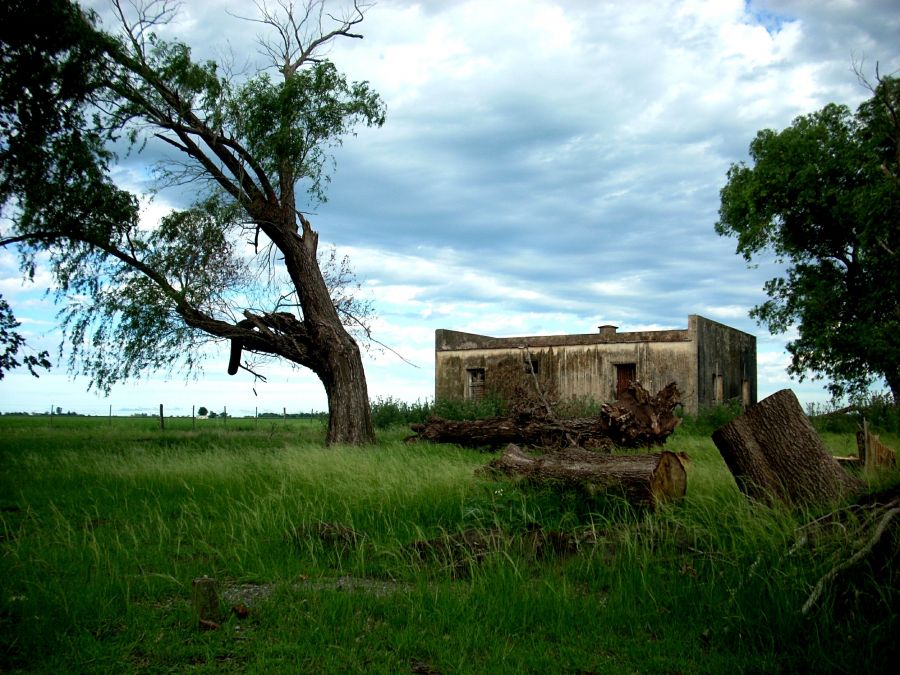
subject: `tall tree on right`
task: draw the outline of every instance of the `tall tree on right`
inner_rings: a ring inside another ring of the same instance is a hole
[[[886,76],[869,88],[873,95],[854,112],[844,105],[830,104],[818,111],[798,118],[782,132],[766,129],[758,132],[749,149],[752,165],[733,163],[728,172],[715,229],[719,235],[737,237],[737,251],[749,262],[759,255],[771,253],[786,266],[784,274],[764,283],[769,299],[751,310],[751,316],[777,334],[796,326],[799,336],[786,345],[792,360],[787,372],[799,378],[827,379],[834,398],[862,393],[875,383],[887,383],[896,404],[900,404],[900,80]]]

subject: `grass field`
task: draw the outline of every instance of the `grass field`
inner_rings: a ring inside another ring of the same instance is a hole
[[[668,445],[692,457],[686,502],[652,513],[637,513],[611,498],[585,498],[488,480],[473,473],[492,456],[445,446],[402,444],[405,428],[382,431],[377,447],[324,449],[321,421],[228,421],[227,426],[168,419],[165,432],[151,419],[50,418],[1,417],[0,428],[0,670],[12,672],[610,672],[886,672],[897,655],[899,588],[868,583],[866,569],[856,573],[850,604],[843,584],[827,593],[812,614],[801,616],[800,609],[815,583],[853,543],[836,534],[814,546],[798,545],[797,527],[818,514],[796,514],[747,504],[707,436],[679,430]],[[224,618],[218,630],[199,631],[191,607],[192,579],[214,577],[223,599]],[[583,541],[577,553],[568,556],[535,545],[535,531]],[[827,434],[826,443],[838,455],[855,448],[850,434]],[[473,531],[490,538],[485,551],[469,544]],[[898,482],[900,475],[880,475],[880,483]],[[250,612],[241,618],[229,608],[242,605]]]

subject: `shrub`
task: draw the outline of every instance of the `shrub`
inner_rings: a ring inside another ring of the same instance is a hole
[[[371,408],[373,423],[376,428],[382,429],[397,425],[406,425],[423,422],[433,413],[433,406],[428,400],[424,401],[418,400],[413,403],[408,403],[392,397],[377,397],[371,404]]]
[[[834,402],[827,404],[809,404],[808,411],[811,422],[817,431],[832,433],[854,433],[861,426],[863,418],[868,422],[869,427],[878,433],[900,433],[900,407],[894,405],[892,398],[884,393],[871,393],[851,400],[848,406],[839,407],[839,403]]]
[[[463,399],[456,399],[442,400],[435,403],[433,407],[433,415],[448,419],[459,420],[481,419],[507,414],[507,402],[496,396],[487,396],[481,400]]]
[[[711,436],[716,429],[728,423],[742,414],[743,408],[740,401],[735,398],[725,403],[714,406],[706,406],[701,408],[696,416],[682,413],[682,423],[680,427],[683,433],[701,436]]]

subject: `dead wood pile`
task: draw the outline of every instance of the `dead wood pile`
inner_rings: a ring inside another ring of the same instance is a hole
[[[607,451],[615,447],[641,447],[664,444],[681,420],[673,413],[680,400],[680,395],[674,382],[669,384],[653,396],[636,381],[631,384],[619,400],[602,406],[598,416],[586,418],[560,419],[541,406],[519,407],[508,415],[479,420],[456,421],[433,417],[423,424],[410,425],[415,434],[406,440],[410,442],[421,440],[442,443],[454,443],[465,447],[495,449],[511,444],[548,448],[563,448],[572,446]]]

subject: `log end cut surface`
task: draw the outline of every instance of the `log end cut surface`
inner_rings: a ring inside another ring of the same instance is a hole
[[[659,460],[651,478],[651,490],[657,502],[670,501],[679,501],[684,498],[687,488],[687,474],[685,468],[685,463],[674,453],[665,451],[659,454]]]

